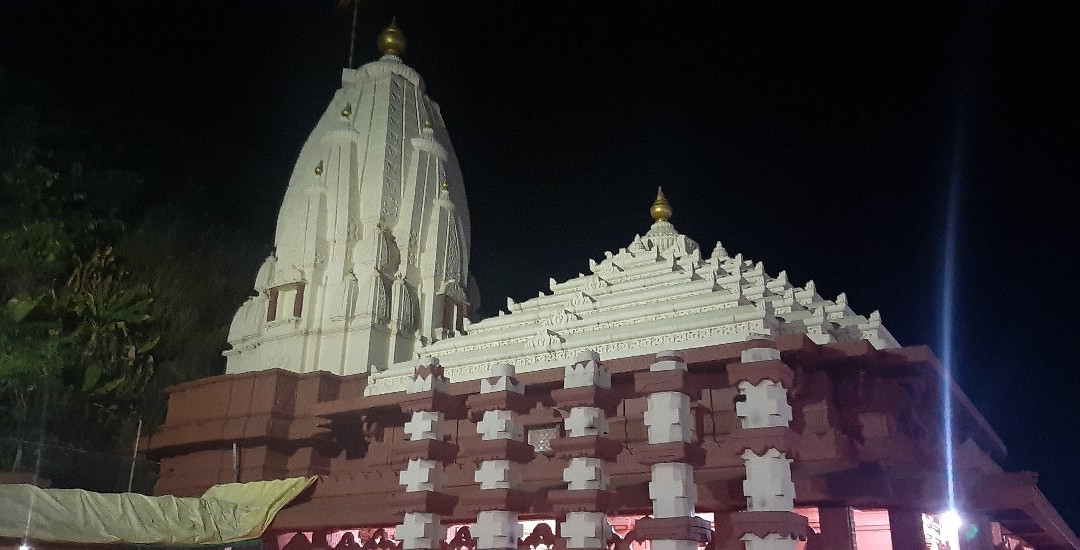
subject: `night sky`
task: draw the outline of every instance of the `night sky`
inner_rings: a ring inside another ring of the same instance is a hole
[[[374,36],[395,14],[410,43],[404,59],[425,77],[429,94],[440,104],[465,176],[473,227],[473,271],[481,286],[484,315],[495,314],[509,296],[521,301],[547,288],[548,278],[565,279],[588,270],[588,260],[627,245],[649,226],[648,208],[661,184],[675,209],[673,224],[710,251],[716,240],[800,284],[812,278],[827,299],[845,291],[858,314],[881,310],[884,322],[903,345],[929,344],[940,353],[944,237],[949,183],[959,184],[954,342],[956,379],[1011,450],[1004,466],[1040,472],[1040,486],[1074,528],[1080,528],[1078,401],[1076,244],[1078,211],[1080,3],[754,3],[416,2],[366,2],[361,3],[357,62],[375,60]],[[333,2],[0,2],[0,69],[39,82],[83,122],[125,143],[153,186],[140,200],[147,208],[177,202],[211,220],[254,231],[269,250],[277,211],[300,147],[339,84],[348,46],[349,11],[335,11]],[[237,266],[236,278],[253,279],[255,266]]]

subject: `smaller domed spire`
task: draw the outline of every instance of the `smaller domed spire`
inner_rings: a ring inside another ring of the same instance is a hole
[[[663,193],[662,188],[658,187],[657,196],[650,210],[650,214],[655,221],[668,221],[672,215],[672,209],[668,201]]]
[[[389,26],[380,33],[377,38],[377,45],[380,52],[385,55],[400,56],[406,49],[406,39],[400,28],[396,25],[396,17],[392,19]]]

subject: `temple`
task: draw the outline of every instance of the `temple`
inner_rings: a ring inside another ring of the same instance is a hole
[[[442,116],[417,73],[402,62],[405,38],[394,24],[378,38],[382,59],[344,72],[341,86],[301,151],[277,220],[276,249],[255,275],[254,296],[241,306],[230,329],[226,374],[172,387],[165,423],[141,448],[163,465],[156,493],[195,496],[213,484],[318,474],[315,488],[280,513],[261,542],[273,549],[532,550],[557,547],[575,550],[884,549],[905,550],[1080,549],[1080,541],[1039,491],[1034,474],[1003,471],[1004,444],[925,346],[901,346],[883,325],[880,313],[856,314],[844,294],[825,300],[809,280],[800,285],[717,243],[706,250],[671,224],[674,209],[661,190],[649,210],[654,223],[568,281],[551,280],[548,289],[489,318],[470,323],[478,292],[469,271],[470,229],[465,187]],[[943,387],[951,394],[956,493],[949,496],[943,427]],[[627,215],[628,237],[638,215]]]

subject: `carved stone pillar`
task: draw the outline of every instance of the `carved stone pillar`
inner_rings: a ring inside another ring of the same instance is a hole
[[[648,446],[638,453],[640,462],[651,466],[651,479],[649,490],[653,505],[653,517],[639,520],[635,528],[639,536],[650,540],[652,550],[696,550],[699,542],[707,542],[712,537],[709,522],[695,516],[697,489],[693,474],[693,466],[702,464],[704,455],[700,447],[693,444],[694,421],[690,413],[690,400],[698,396],[700,390],[689,385],[686,362],[675,352],[661,351],[648,371],[635,373],[635,392],[647,395],[648,406],[643,419],[648,428]]]
[[[520,481],[519,464],[531,461],[535,455],[532,446],[524,442],[524,431],[518,415],[528,411],[530,406],[524,395],[524,386],[516,380],[514,365],[502,364],[494,367],[491,376],[480,381],[480,393],[469,397],[467,403],[473,420],[479,419],[476,429],[482,440],[468,447],[468,454],[481,463],[473,478],[480,486],[479,496],[467,503],[467,511],[476,514],[477,522],[471,526],[471,534],[477,538],[477,550],[515,550],[522,535],[522,527],[518,520],[518,513],[527,512],[531,506],[532,494],[518,489]]]
[[[890,528],[892,550],[925,550],[926,545],[921,511],[908,509],[888,508],[888,515]]]
[[[795,492],[791,476],[791,457],[795,456],[797,439],[789,426],[792,416],[787,389],[793,386],[793,372],[781,360],[779,351],[769,336],[754,336],[741,356],[741,362],[727,366],[729,383],[738,388],[736,413],[740,420],[740,428],[731,432],[732,443],[741,451],[746,470],[743,492],[747,499],[747,511],[732,514],[733,529],[745,544],[746,550],[796,550],[799,539],[805,537],[808,528],[806,518],[793,512]]]
[[[817,539],[820,548],[840,550],[856,550],[853,515],[851,508],[846,506],[828,507],[823,506],[819,509],[820,534]]]
[[[605,461],[614,461],[623,445],[608,437],[607,409],[615,405],[611,389],[611,374],[600,361],[599,353],[589,350],[578,355],[575,363],[565,367],[563,389],[553,391],[551,395],[557,407],[570,412],[564,420],[566,436],[550,441],[556,456],[570,461],[563,472],[563,480],[569,484],[566,490],[549,491],[548,498],[555,514],[566,519],[559,526],[567,548],[573,550],[604,550],[613,531],[607,520],[607,513],[612,507],[612,492],[608,490],[611,478],[604,472]]]
[[[403,411],[411,413],[411,419],[403,425],[409,441],[395,450],[396,458],[407,462],[407,467],[400,472],[400,482],[405,488],[405,493],[396,499],[397,512],[403,514],[403,523],[396,526],[395,536],[402,541],[402,550],[438,550],[447,530],[441,524],[440,515],[451,513],[456,497],[440,492],[445,480],[444,464],[454,461],[458,450],[456,445],[448,442],[444,422],[453,402],[448,395],[449,384],[437,359],[426,358],[421,360],[406,388],[409,398],[401,404]]]

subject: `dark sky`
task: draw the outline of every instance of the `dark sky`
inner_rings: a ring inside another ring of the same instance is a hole
[[[1080,309],[1076,280],[1077,191],[1080,3],[847,3],[475,2],[365,2],[361,7],[357,60],[375,59],[373,38],[395,13],[410,42],[404,59],[425,77],[430,95],[440,103],[464,172],[473,223],[473,270],[480,282],[486,314],[547,288],[548,276],[561,280],[588,269],[588,260],[617,249],[648,228],[647,208],[661,184],[675,207],[674,225],[710,250],[716,240],[800,284],[812,278],[826,298],[844,291],[859,314],[878,309],[900,343],[941,346],[942,271],[948,184],[955,179],[960,186],[955,313],[956,379],[1011,449],[1006,467],[1040,471],[1040,485],[1074,527],[1080,527],[1078,404],[1079,379],[1073,317]],[[182,201],[208,218],[256,231],[269,246],[278,207],[300,146],[339,84],[348,44],[348,12],[334,12],[333,2],[0,2],[0,67],[55,89],[64,108],[127,142],[155,185],[146,205]]]

